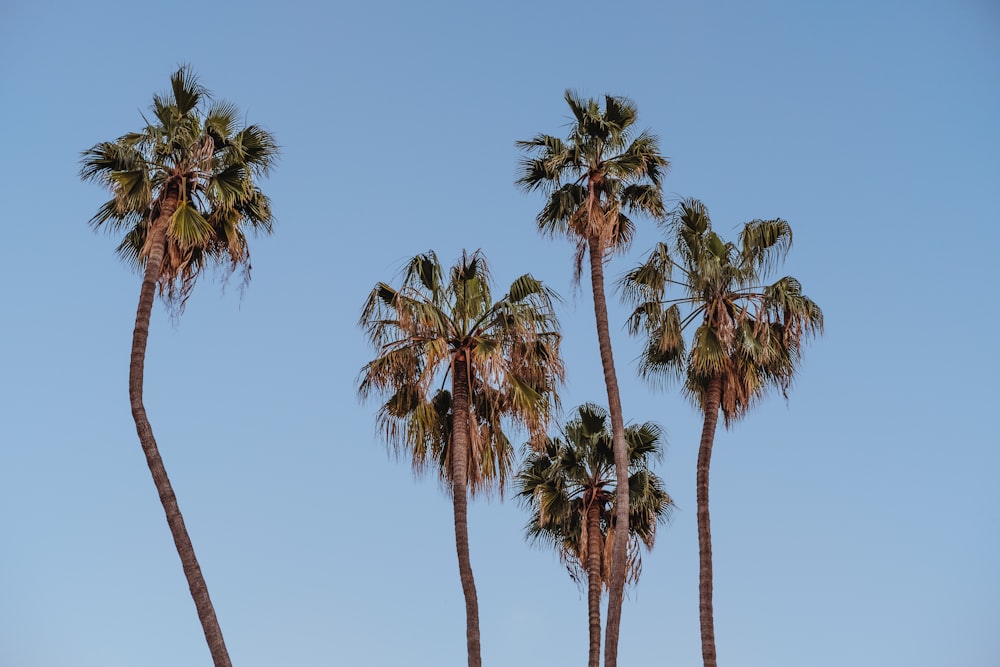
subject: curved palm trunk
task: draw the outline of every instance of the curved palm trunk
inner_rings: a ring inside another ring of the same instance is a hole
[[[467,646],[469,667],[481,667],[481,656],[477,593],[471,565],[468,537],[467,514],[467,461],[469,442],[469,374],[468,361],[464,355],[457,355],[454,361],[453,374],[453,437],[451,457],[455,537],[461,582],[465,599],[467,623]]]
[[[152,230],[151,247],[144,272],[133,335],[129,380],[129,389],[131,408],[141,446],[143,450],[166,516],[213,660],[215,667],[232,667],[213,605],[174,493],[161,458],[142,400],[145,355],[151,313],[165,249],[166,227],[178,201],[176,193],[167,196]]]
[[[628,454],[625,440],[623,415],[610,338],[603,269],[604,246],[595,234],[588,241],[588,252],[590,261],[592,288],[599,345],[607,392],[612,426],[612,441],[616,472],[616,500],[615,529],[609,590],[608,613],[605,635],[605,667],[616,667],[619,632],[624,590],[627,548],[629,508],[628,481]]]
[[[600,623],[600,604],[602,581],[601,555],[603,551],[600,527],[600,507],[596,497],[592,496],[587,510],[588,552],[588,594],[589,636],[590,642],[588,667],[599,667],[600,659],[601,628]]]
[[[705,415],[698,456],[696,488],[700,568],[699,584],[700,606],[700,626],[704,667],[717,667],[717,662],[714,632],[712,552],[709,509],[709,469],[721,398],[721,379],[715,378],[709,382],[706,398]]]

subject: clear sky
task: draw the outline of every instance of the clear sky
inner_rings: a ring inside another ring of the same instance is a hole
[[[810,346],[789,401],[773,396],[746,420],[717,438],[712,477],[716,629],[721,663],[749,667],[874,665],[996,667],[1000,662],[1000,441],[990,417],[998,400],[996,261],[1000,238],[1000,11],[994,0],[793,2],[537,2],[201,3],[7,2],[0,3],[0,198],[2,202],[0,372],[0,660],[2,667],[169,667],[211,662],[129,414],[127,392],[128,353],[140,282],[112,253],[117,241],[86,226],[106,193],[77,179],[79,151],[142,126],[141,114],[179,63],[191,63],[205,85],[277,135],[283,158],[265,187],[280,223],[274,236],[253,241],[254,280],[244,295],[205,276],[176,326],[157,305],[147,359],[146,403],[236,665],[459,665],[464,663],[464,611],[454,548],[450,503],[434,478],[413,479],[407,464],[389,458],[373,427],[374,405],[358,404],[355,377],[371,354],[356,323],[365,294],[378,279],[392,279],[404,259],[432,247],[449,264],[463,248],[485,250],[501,288],[527,270],[560,291],[568,378],[563,405],[605,401],[588,287],[572,288],[572,245],[538,237],[533,220],[543,201],[515,190],[516,140],[566,128],[564,89],[631,96],[673,163],[664,192],[704,200],[719,231],[730,236],[750,218],[783,217],[792,223],[796,241],[785,268],[826,311],[827,335]],[[676,393],[653,393],[633,374],[637,346],[622,330],[624,308],[614,306],[612,327],[627,420],[656,420],[668,431],[669,451],[658,469],[678,505],[624,608],[620,664],[696,665],[700,661],[694,483],[699,417]],[[526,512],[511,500],[476,501],[470,515],[471,550],[479,591],[486,665],[571,665],[586,660],[586,600],[551,553],[522,542]],[[655,225],[642,220],[632,251],[607,268],[617,278],[660,238]]]

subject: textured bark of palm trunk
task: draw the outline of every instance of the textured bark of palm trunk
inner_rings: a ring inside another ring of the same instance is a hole
[[[698,456],[696,487],[700,569],[699,578],[700,620],[703,660],[704,667],[717,667],[717,661],[714,630],[712,551],[709,508],[709,470],[721,398],[721,380],[715,377],[709,384],[706,399],[705,415]]]
[[[587,513],[588,547],[588,592],[589,636],[590,642],[588,667],[599,667],[600,661],[601,628],[600,619],[600,603],[602,583],[601,566],[602,541],[600,530],[600,508],[595,498],[591,497]]]
[[[166,226],[179,201],[176,194],[166,196],[159,216],[150,232],[153,236],[142,283],[133,336],[130,366],[129,388],[131,409],[140,442],[166,517],[212,657],[215,667],[231,667],[231,662],[214,608],[173,490],[159,452],[143,403],[144,363],[151,313],[165,250]]]
[[[469,443],[469,371],[467,357],[462,354],[455,357],[453,372],[453,435],[451,463],[452,467],[454,520],[456,545],[460,575],[466,606],[468,667],[482,667],[477,595],[471,562],[468,538],[467,513],[467,455]]]
[[[604,246],[596,235],[588,239],[588,252],[590,261],[592,288],[599,345],[607,392],[612,426],[612,441],[616,472],[616,496],[615,533],[612,558],[607,620],[605,634],[605,667],[616,667],[618,642],[624,592],[628,531],[628,454],[626,450],[623,415],[610,338],[603,268]]]

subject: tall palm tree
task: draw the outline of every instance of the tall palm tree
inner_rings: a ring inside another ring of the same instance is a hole
[[[425,461],[444,458],[445,476],[451,483],[457,556],[466,607],[468,660],[470,667],[481,666],[478,602],[469,551],[467,521],[467,491],[502,482],[510,463],[504,452],[509,446],[500,426],[503,419],[525,425],[535,442],[541,444],[551,412],[557,404],[556,386],[563,378],[552,292],[527,273],[514,281],[502,299],[492,301],[490,270],[481,252],[464,253],[446,277],[434,252],[417,255],[406,265],[399,288],[380,281],[369,295],[359,320],[378,356],[362,368],[358,391],[364,399],[375,393],[387,396],[377,418],[387,440],[398,448],[410,451],[418,468]],[[435,391],[450,381],[450,392]]]
[[[216,614],[143,405],[144,362],[152,307],[157,289],[165,302],[179,313],[199,274],[207,265],[218,264],[230,271],[241,269],[245,280],[249,279],[250,259],[245,231],[271,233],[273,223],[269,202],[255,181],[267,173],[277,157],[277,145],[270,134],[256,125],[241,126],[241,113],[232,103],[210,101],[209,92],[199,84],[191,69],[185,65],[172,74],[170,91],[153,97],[152,118],[143,129],[94,146],[82,153],[81,178],[101,184],[114,196],[89,220],[92,226],[123,234],[117,250],[120,257],[143,272],[133,336],[129,378],[131,408],[140,443],[152,474],[216,667],[231,665]]]
[[[588,583],[589,667],[598,667],[600,662],[600,601],[602,590],[610,584],[610,552],[616,532],[616,478],[609,415],[604,409],[591,403],[579,407],[563,430],[563,437],[547,439],[543,450],[530,455],[518,475],[519,494],[533,511],[527,530],[528,538],[553,545],[575,581]],[[667,518],[672,502],[660,478],[648,469],[651,460],[660,457],[662,433],[657,424],[647,423],[625,427],[625,437],[628,448],[628,478],[629,506],[627,583],[636,583],[641,570],[640,541],[648,550],[653,547],[657,525]]]
[[[624,442],[624,421],[610,338],[604,279],[604,265],[611,255],[626,250],[634,234],[634,224],[629,215],[639,213],[658,218],[664,213],[660,181],[670,163],[659,152],[658,139],[647,131],[636,134],[637,107],[627,98],[606,96],[603,110],[596,99],[585,100],[568,89],[564,97],[574,116],[566,141],[544,133],[516,144],[526,153],[517,183],[525,191],[543,190],[548,200],[537,218],[538,229],[545,234],[567,236],[576,243],[574,279],[579,280],[584,256],[588,256],[598,338],[611,418],[617,476],[619,525],[627,527],[627,455]],[[605,643],[605,667],[615,667],[626,570],[627,530],[618,531],[614,546]]]
[[[745,224],[736,244],[724,241],[713,231],[707,209],[699,200],[682,200],[666,222],[673,239],[673,246],[660,242],[642,265],[628,273],[623,280],[624,296],[637,305],[629,321],[630,333],[644,332],[648,338],[640,363],[640,373],[652,381],[678,377],[684,381],[684,392],[704,414],[697,466],[697,513],[700,559],[700,619],[704,667],[716,667],[712,596],[712,553],[709,510],[709,468],[720,409],[727,427],[740,418],[773,387],[786,394],[797,368],[804,339],[822,332],[824,318],[819,307],[802,292],[801,284],[794,278],[786,276],[769,285],[763,284],[768,274],[784,257],[792,244],[792,230],[784,219],[755,220]],[[696,325],[689,346],[685,344],[683,332],[690,325]],[[682,296],[667,299],[668,284],[680,289]]]

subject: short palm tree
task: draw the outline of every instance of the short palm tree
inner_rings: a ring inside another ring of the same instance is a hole
[[[492,300],[490,273],[484,256],[480,252],[464,253],[446,277],[433,251],[416,256],[407,264],[399,287],[379,282],[366,299],[360,322],[377,354],[361,371],[359,392],[363,399],[375,393],[387,397],[377,417],[388,441],[397,448],[410,451],[417,467],[435,459],[444,463],[444,477],[451,482],[457,555],[466,606],[468,660],[470,667],[481,666],[478,602],[469,551],[467,521],[467,492],[502,482],[509,467],[509,444],[499,425],[505,420],[525,425],[536,443],[541,443],[551,412],[557,404],[556,387],[563,375],[556,318],[553,309],[554,294],[527,273],[514,281],[502,299]]]
[[[528,538],[554,545],[575,581],[588,583],[589,667],[598,667],[600,660],[600,601],[602,590],[610,584],[611,549],[616,531],[616,478],[609,415],[604,409],[592,404],[585,404],[577,409],[559,437],[548,439],[543,450],[530,455],[518,475],[519,494],[533,511],[527,529]],[[659,477],[650,470],[649,463],[661,455],[662,431],[656,424],[647,423],[625,427],[625,437],[628,448],[628,479],[629,505],[627,583],[636,583],[641,570],[640,541],[648,550],[653,547],[657,525],[667,518],[673,504]]]
[[[610,336],[605,292],[604,265],[611,255],[626,250],[634,234],[634,223],[630,215],[643,214],[658,218],[664,213],[660,181],[669,163],[659,152],[658,138],[646,131],[636,134],[637,108],[631,101],[623,97],[605,96],[603,109],[596,99],[585,100],[571,91],[566,91],[565,99],[574,117],[566,140],[543,134],[516,144],[526,153],[517,183],[525,191],[542,190],[547,196],[546,204],[537,217],[538,228],[543,234],[567,236],[576,243],[575,278],[579,281],[584,256],[588,256],[599,345],[610,411],[617,472],[619,525],[627,526],[627,455],[624,442],[624,422]],[[615,667],[626,571],[627,531],[619,531],[614,548],[605,647],[605,667]]]
[[[720,409],[727,427],[744,416],[771,386],[786,392],[795,374],[804,339],[822,332],[823,318],[820,308],[802,292],[801,284],[793,277],[784,277],[769,285],[763,283],[770,270],[785,257],[792,241],[792,230],[784,219],[755,220],[744,225],[737,244],[724,242],[712,229],[707,208],[694,199],[681,201],[666,223],[674,244],[659,243],[644,263],[624,276],[623,285],[626,298],[637,305],[628,323],[632,334],[644,332],[648,340],[640,361],[640,373],[652,381],[677,377],[684,381],[684,392],[704,414],[697,467],[697,512],[700,558],[700,614],[704,667],[716,667],[712,594],[712,553],[709,510],[709,466]],[[685,344],[683,332],[690,324],[695,326],[690,345]],[[667,299],[667,288],[673,284],[683,295]]]
[[[116,140],[98,143],[82,154],[81,178],[98,182],[113,194],[90,221],[93,226],[122,234],[117,254],[143,272],[133,336],[129,380],[131,408],[141,445],[156,486],[216,667],[231,665],[212,603],[143,405],[143,373],[150,318],[156,290],[178,313],[202,270],[213,263],[231,271],[242,269],[245,280],[249,278],[250,259],[245,231],[270,233],[273,225],[269,202],[255,181],[266,174],[278,155],[273,136],[256,125],[241,126],[241,112],[226,101],[213,103],[190,69],[184,66],[172,75],[170,92],[153,96],[152,119],[141,130],[123,135]]]

